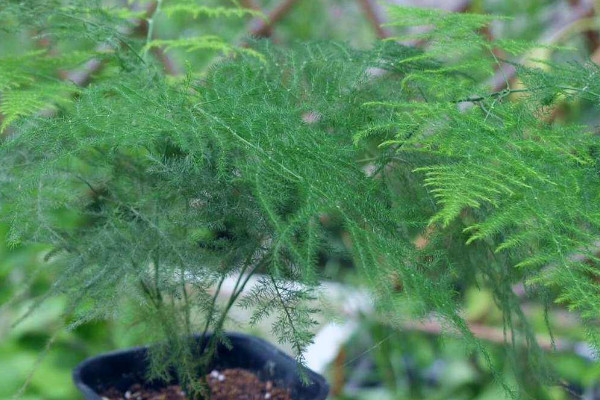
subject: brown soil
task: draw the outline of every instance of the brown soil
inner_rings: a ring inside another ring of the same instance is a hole
[[[246,370],[240,369],[226,369],[222,371],[213,371],[204,377],[211,394],[210,400],[292,400],[287,389],[277,388],[271,381],[263,382],[254,374]],[[114,389],[110,389],[102,394],[103,400],[189,400],[180,386],[174,385],[159,389],[147,389],[139,384],[135,384],[127,391],[123,393]]]

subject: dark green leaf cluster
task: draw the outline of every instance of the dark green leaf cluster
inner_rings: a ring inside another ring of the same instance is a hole
[[[199,81],[190,76],[174,85],[144,65],[120,72],[119,79],[101,81],[84,90],[73,104],[54,117],[30,117],[13,125],[15,133],[2,145],[2,213],[11,221],[12,243],[41,242],[54,246],[48,257],[58,269],[60,277],[50,295],[65,294],[71,299],[72,327],[94,318],[118,318],[124,299],[135,302],[147,325],[157,327],[157,338],[167,338],[168,348],[158,347],[152,373],[163,377],[172,365],[179,368],[179,378],[191,385],[193,368],[205,360],[195,360],[186,339],[194,331],[214,330],[218,339],[227,314],[254,273],[265,274],[258,288],[243,299],[243,304],[256,306],[255,321],[275,312],[278,316],[273,326],[274,334],[291,344],[299,358],[312,338],[314,308],[309,302],[320,280],[317,261],[326,233],[320,219],[325,215],[337,215],[357,242],[354,250],[366,274],[383,287],[388,286],[386,272],[376,267],[381,237],[391,244],[396,232],[387,189],[382,181],[370,178],[356,161],[364,153],[352,143],[352,130],[373,121],[380,112],[359,106],[365,101],[392,96],[395,90],[389,82],[374,78],[370,69],[382,67],[390,51],[398,53],[397,45],[384,45],[370,52],[361,52],[336,44],[301,45],[295,52],[282,51],[262,42],[255,46],[264,58],[249,56],[219,62]],[[238,278],[229,303],[220,307],[213,292],[230,275]],[[392,250],[398,253],[406,241],[396,240]]]

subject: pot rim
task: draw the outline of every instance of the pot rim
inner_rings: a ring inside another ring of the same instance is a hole
[[[72,372],[72,378],[75,385],[87,398],[94,398],[94,395],[98,400],[102,399],[99,394],[86,383],[83,378],[83,372],[87,367],[108,357],[123,355],[148,350],[149,345],[121,349],[100,354],[86,359],[77,365]],[[285,353],[276,346],[268,341],[259,337],[239,332],[225,332],[224,335],[231,339],[238,339],[248,342],[252,342],[252,346],[258,346],[263,348],[267,348],[271,351],[284,358],[293,360],[291,356]],[[307,368],[303,369],[313,383],[319,387],[319,392],[315,398],[319,400],[326,398],[329,392],[329,385],[323,376]],[[196,333],[193,337],[199,339],[201,335]]]

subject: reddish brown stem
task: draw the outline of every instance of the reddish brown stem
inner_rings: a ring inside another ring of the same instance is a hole
[[[251,9],[257,11],[261,11],[261,7],[253,0],[241,0],[240,3],[244,8]]]
[[[292,9],[294,5],[301,0],[284,0],[271,12],[270,12],[266,21],[260,20],[255,28],[250,31],[251,35],[257,37],[268,37],[272,34],[272,30],[273,26],[285,17]]]
[[[504,329],[500,328],[492,327],[480,324],[469,324],[469,329],[475,338],[498,344],[504,345],[507,339],[510,343],[512,339],[510,332],[505,336]],[[404,323],[402,327],[404,329],[437,335],[448,334],[452,336],[456,336],[460,333],[450,331],[438,321],[432,320],[427,321],[409,321]],[[537,342],[542,350],[549,351],[571,351],[576,344],[565,339],[559,339],[554,342],[548,337],[540,335],[536,335]],[[518,343],[525,344],[523,341]]]
[[[378,38],[383,39],[387,38],[391,36],[389,32],[381,25],[385,23],[380,11],[376,5],[372,0],[358,0],[359,3],[364,13],[366,18],[373,28]]]

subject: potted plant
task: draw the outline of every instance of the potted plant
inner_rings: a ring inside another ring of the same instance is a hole
[[[2,145],[2,193],[3,215],[11,222],[11,243],[48,243],[47,268],[56,268],[57,279],[48,296],[59,295],[70,299],[64,318],[68,330],[97,318],[120,318],[120,311],[133,309],[151,347],[102,356],[85,362],[74,373],[76,384],[90,400],[110,396],[114,389],[124,396],[135,384],[147,382],[149,388],[175,384],[191,398],[217,394],[219,388],[210,384],[214,369],[218,386],[230,372],[223,368],[244,368],[298,400],[324,399],[328,388],[323,378],[303,368],[302,353],[313,337],[316,291],[320,282],[319,253],[325,249],[326,230],[320,219],[327,215],[339,217],[357,239],[356,255],[373,258],[374,250],[368,239],[373,230],[386,229],[387,209],[378,207],[388,201],[384,184],[366,175],[356,160],[361,153],[352,142],[351,130],[366,123],[380,111],[359,107],[363,100],[391,94],[394,88],[373,78],[367,72],[398,46],[385,44],[372,51],[358,51],[339,44],[307,44],[290,53],[266,43],[256,43],[253,47],[218,62],[200,78],[189,73],[178,81],[167,80],[142,53],[140,58],[130,47],[116,50],[122,67],[117,73],[78,92],[74,102],[60,102],[54,116],[36,115],[14,120]],[[238,303],[252,311],[251,323],[271,316],[273,333],[295,353],[296,361],[256,338],[224,332],[229,310]],[[232,279],[235,285],[224,305],[218,301],[224,281]],[[52,54],[32,54],[31,64],[54,61]],[[258,394],[277,397],[264,386]],[[248,282],[256,275],[258,284],[247,289]],[[257,378],[236,375],[240,381]],[[363,193],[358,200],[351,193]]]
[[[211,363],[210,370],[203,381],[206,386],[205,391],[210,394],[211,399],[230,399],[243,394],[248,398],[281,400],[294,399],[324,399],[328,396],[329,387],[323,377],[307,369],[303,370],[301,377],[296,360],[279,350],[271,344],[254,336],[237,333],[224,333],[228,346],[221,345]],[[119,351],[90,358],[79,365],[73,372],[73,381],[86,399],[95,400],[110,398],[151,398],[186,399],[192,396],[194,392],[178,384],[178,379],[150,381],[145,373],[150,355],[148,347]],[[209,335],[197,336],[188,345],[201,351],[203,342],[208,344],[213,337]],[[199,387],[199,394],[204,391]]]
[[[127,398],[138,382],[191,397],[218,396],[220,383],[234,376],[258,386],[258,378],[266,379],[257,396],[287,395],[267,389],[274,384],[296,400],[325,398],[327,386],[321,378],[301,367],[303,351],[312,339],[320,274],[318,257],[328,249],[327,219],[338,219],[363,282],[373,288],[379,310],[391,323],[401,326],[403,315],[440,318],[459,331],[475,349],[487,354],[461,316],[459,283],[490,286],[512,332],[511,341],[526,339],[534,362],[542,358],[511,285],[524,282],[549,297],[558,284],[564,301],[573,302],[589,315],[595,308],[594,297],[577,298],[577,284],[590,284],[587,268],[566,258],[564,252],[592,245],[598,213],[591,199],[598,186],[593,136],[572,127],[552,126],[539,117],[544,108],[561,96],[597,97],[587,76],[593,67],[545,70],[516,66],[527,87],[493,90],[485,79],[499,61],[493,49],[522,52],[533,45],[519,42],[488,42],[479,32],[492,17],[392,8],[393,25],[426,25],[433,29],[416,35],[431,44],[423,50],[388,42],[360,51],[338,43],[299,44],[289,52],[264,41],[238,50],[213,37],[168,42],[152,40],[153,22],[163,3],[159,1],[150,15],[146,40],[129,41],[111,24],[123,14],[77,8],[45,9],[59,32],[80,30],[63,19],[80,21],[87,35],[122,43],[109,54],[99,54],[111,67],[99,81],[81,90],[25,70],[78,59],[37,52],[10,61],[20,65],[17,96],[10,97],[10,130],[0,149],[2,214],[11,224],[11,243],[40,242],[52,246],[45,258],[58,277],[49,295],[66,295],[65,326],[71,329],[96,318],[121,318],[123,310],[133,308],[152,346],[90,360],[75,370],[75,381],[91,400],[115,390]],[[190,70],[180,79],[167,79],[153,63],[148,52],[158,47],[216,48],[228,54],[199,76]],[[252,323],[271,315],[273,333],[294,350],[297,364],[259,340],[225,332],[226,317],[236,304],[252,309]],[[36,110],[48,99],[56,104],[53,117],[15,110]],[[224,283],[232,278],[234,287],[224,305],[217,301]],[[206,9],[187,4],[173,6],[169,13]],[[254,377],[222,369],[237,367],[250,369]],[[75,101],[63,101],[64,91],[77,93]],[[529,97],[508,101],[515,93],[526,93]],[[549,269],[542,262],[559,262]],[[246,287],[254,276],[258,285]]]

